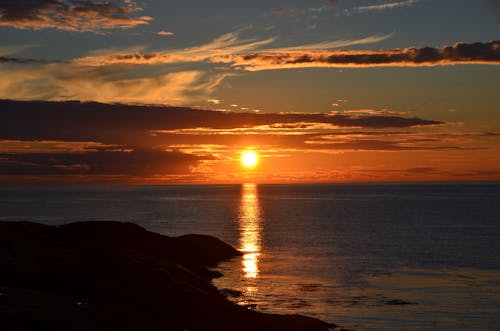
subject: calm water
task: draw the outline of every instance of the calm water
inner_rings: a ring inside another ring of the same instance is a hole
[[[122,186],[0,188],[0,220],[27,220],[53,224],[91,220],[117,220],[137,223],[153,231],[168,235],[178,235],[195,232],[215,235],[245,252],[243,258],[223,263],[220,268],[226,276],[214,282],[218,287],[241,290],[242,296],[231,299],[252,309],[272,312],[304,314],[321,318],[355,330],[497,330],[500,322],[500,184],[354,185],[260,185],[247,184],[211,186]]]

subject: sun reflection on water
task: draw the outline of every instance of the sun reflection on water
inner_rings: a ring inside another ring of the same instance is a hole
[[[239,248],[243,253],[242,267],[245,278],[253,279],[257,278],[259,271],[258,263],[261,250],[261,211],[258,199],[257,185],[252,183],[248,183],[242,185],[242,193],[240,205],[240,210],[238,219],[240,235],[239,240]]]

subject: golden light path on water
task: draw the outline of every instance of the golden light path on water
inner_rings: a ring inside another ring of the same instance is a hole
[[[259,258],[261,250],[261,211],[258,199],[257,185],[252,183],[247,183],[242,185],[242,192],[238,219],[240,236],[239,239],[239,250],[243,252],[242,267],[244,273],[244,277],[248,279],[256,279],[259,273]],[[248,288],[249,291],[256,290]]]

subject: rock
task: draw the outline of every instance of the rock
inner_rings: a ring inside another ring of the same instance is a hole
[[[220,293],[226,297],[238,298],[242,296],[244,294],[241,291],[227,288],[225,288],[220,290]]]
[[[297,315],[265,314],[253,311],[230,302],[211,284],[210,280],[221,274],[208,269],[220,261],[241,255],[238,251],[213,236],[190,235],[174,238],[152,233],[134,224],[114,222],[92,222],[74,223],[56,227],[27,222],[0,222],[0,297],[0,318],[3,330],[12,331],[37,330],[71,330],[84,331],[97,330],[148,331],[159,330],[222,331],[229,330],[252,331],[257,330],[268,331],[324,331],[333,326],[316,319]]]

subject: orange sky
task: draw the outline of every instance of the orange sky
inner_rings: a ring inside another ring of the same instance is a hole
[[[10,121],[0,124],[2,135],[0,161],[3,182],[78,183],[220,183],[367,182],[460,181],[490,181],[499,179],[500,149],[499,144],[500,134],[492,132],[468,131],[454,123],[411,117],[385,111],[366,110],[341,113],[276,113],[226,112],[197,109],[156,106],[135,106],[72,102],[47,102],[1,101],[2,111]],[[251,150],[258,154],[260,162],[253,168],[245,168],[241,162],[241,152]]]
[[[117,0],[113,1],[21,0],[0,4],[0,183],[234,183],[474,181],[498,181],[500,177],[500,53],[498,5],[492,0],[465,1],[295,0],[280,5],[262,0],[247,2],[188,2]],[[245,169],[240,162],[241,152],[252,148],[261,158],[255,169]]]

